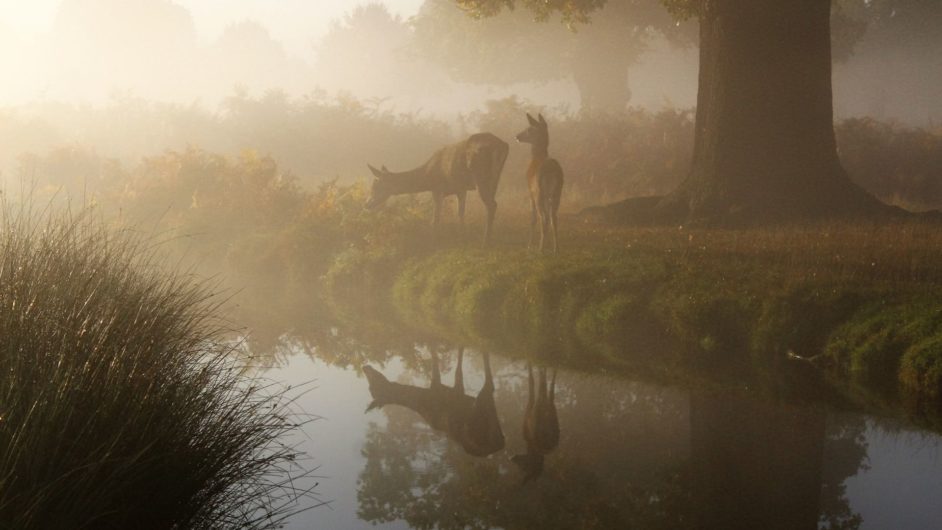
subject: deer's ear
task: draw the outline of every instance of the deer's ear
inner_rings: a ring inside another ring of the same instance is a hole
[[[391,171],[384,165],[382,165],[381,168],[384,173],[388,173]]]
[[[546,120],[544,118],[541,113],[539,115],[538,113],[539,123],[545,127],[547,124]]]
[[[537,125],[539,122],[532,117],[529,113],[526,114],[529,124],[532,126]]]
[[[368,163],[368,167],[372,173],[376,178],[382,178],[384,177],[384,173],[380,170],[376,169],[376,168],[369,164]]]

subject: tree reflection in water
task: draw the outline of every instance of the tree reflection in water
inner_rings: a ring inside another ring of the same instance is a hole
[[[359,517],[374,524],[402,520],[416,528],[506,528],[510,529],[635,528],[823,528],[857,528],[861,521],[850,509],[842,485],[846,477],[856,474],[866,458],[862,421],[827,420],[823,411],[807,406],[775,402],[727,392],[687,391],[571,373],[546,389],[547,403],[554,403],[561,432],[558,446],[540,478],[522,485],[520,470],[511,463],[510,455],[535,452],[523,438],[511,437],[508,448],[485,458],[471,456],[454,436],[435,433],[435,425],[403,407],[387,407],[385,428],[372,423],[362,452],[366,462],[358,481]],[[525,426],[532,395],[534,405],[546,380],[545,371],[531,394],[530,370],[511,363],[495,373],[495,409],[504,425]]]
[[[857,446],[864,440],[858,435],[864,428],[838,430],[833,438],[828,435],[825,411],[819,407],[767,401],[731,392],[711,392],[699,390],[691,394],[691,453],[692,485],[694,489],[696,526],[703,528],[753,529],[817,529],[822,524],[830,528],[857,528],[861,518],[852,514],[842,488],[833,486],[858,472],[867,449]],[[824,467],[827,445],[842,445],[843,454],[833,454],[830,463],[843,461],[844,465]]]

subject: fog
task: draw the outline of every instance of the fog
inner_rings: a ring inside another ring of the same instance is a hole
[[[576,111],[580,104],[579,91],[563,66],[555,77],[544,72],[531,76],[538,82],[502,83],[458,83],[468,78],[453,71],[458,67],[429,62],[427,50],[415,50],[413,17],[419,13],[424,0],[395,0],[379,5],[361,0],[323,2],[246,0],[35,0],[28,2],[0,1],[0,65],[5,81],[0,90],[0,105],[11,106],[47,101],[102,105],[121,95],[149,100],[201,105],[214,109],[237,89],[258,95],[276,89],[297,97],[318,89],[378,99],[401,110],[419,110],[445,116],[480,108],[484,101],[518,93],[541,105],[563,105]],[[835,65],[836,111],[840,117],[867,115],[921,126],[939,120],[941,102],[936,93],[942,65],[930,42],[918,48],[868,45],[866,36],[850,59]],[[692,45],[674,46],[657,37],[634,57],[629,78],[630,105],[692,107],[696,96],[696,50]],[[551,21],[536,28],[516,23],[512,31],[555,33],[554,40],[565,39],[566,28]],[[606,16],[599,16],[595,25],[580,30],[583,37],[603,30]],[[442,9],[441,2],[428,2],[428,9]],[[507,55],[521,54],[519,49],[507,49]],[[494,64],[495,71],[508,65]]]
[[[522,104],[554,109],[558,114],[580,111],[580,88],[573,81],[571,52],[596,26],[573,32],[555,20],[535,25],[524,12],[513,15],[513,33],[543,35],[538,55],[511,37],[492,45],[498,56],[506,52],[515,62],[488,67],[504,76],[499,84],[486,76],[470,80],[459,71],[465,66],[444,64],[433,56],[438,42],[422,43],[416,37],[419,9],[446,11],[445,20],[460,26],[455,33],[472,38],[484,22],[471,20],[450,2],[411,0],[380,3],[357,0],[324,2],[245,0],[41,0],[27,3],[2,0],[0,7],[0,68],[6,81],[0,87],[0,170],[5,177],[37,177],[23,163],[23,155],[46,156],[60,148],[80,149],[131,167],[147,156],[192,145],[209,151],[233,155],[247,148],[274,155],[285,168],[303,176],[350,178],[370,152],[358,153],[343,165],[299,162],[291,143],[309,139],[273,132],[280,127],[276,106],[295,116],[309,102],[332,106],[386,113],[389,120],[433,120],[451,129],[434,141],[397,136],[398,149],[380,149],[388,161],[405,163],[453,136],[477,126],[468,115],[484,110],[486,102],[516,96]],[[688,44],[679,47],[653,34],[646,52],[631,50],[630,103],[654,109],[693,107],[696,95],[696,49]],[[531,76],[514,74],[521,64],[539,60],[542,70]],[[335,122],[316,121],[306,126],[314,129],[337,128]],[[239,102],[256,102],[254,110]],[[546,45],[564,41],[563,48]],[[409,142],[425,144],[409,149]]]
[[[258,95],[276,88],[296,97],[320,88],[333,92],[345,91],[362,98],[384,98],[399,108],[446,114],[478,108],[484,100],[524,92],[528,99],[544,104],[561,104],[578,107],[578,96],[571,82],[562,77],[539,83],[511,83],[504,86],[456,84],[446,69],[429,63],[410,48],[410,18],[418,12],[423,0],[387,1],[382,9],[361,0],[323,2],[244,0],[227,1],[215,0],[39,0],[27,3],[4,0],[0,5],[0,66],[6,81],[0,89],[0,105],[11,106],[47,101],[102,105],[119,96],[131,96],[154,101],[199,104],[213,108],[238,88]],[[695,54],[688,48],[668,57],[660,45],[643,60],[632,87],[639,104],[690,106],[695,100]],[[557,23],[543,25],[562,35],[569,31]]]
[[[835,85],[835,112],[837,117],[868,116],[882,120],[896,120],[910,125],[933,128],[942,123],[942,56],[938,53],[942,40],[937,38],[935,43],[925,42],[915,46],[902,46],[880,47],[865,39],[857,49],[857,53],[846,62],[835,65],[834,73]]]
[[[329,30],[331,21],[355,6],[356,2],[325,2],[237,0],[232,1],[196,0],[173,2],[165,0],[39,0],[27,3],[4,0],[0,9],[0,26],[4,30],[0,66],[8,75],[0,100],[4,104],[24,103],[41,99],[75,102],[102,103],[118,91],[164,101],[201,101],[213,105],[238,85],[255,90],[281,88],[293,93],[303,93],[318,84],[311,65],[315,59],[317,42]],[[397,1],[389,9],[403,17],[415,11],[418,1]]]
[[[541,110],[560,119],[637,109],[645,112],[688,111],[696,105],[698,57],[696,23],[677,23],[655,2],[632,4],[611,3],[587,25],[570,30],[556,18],[537,25],[525,9],[484,20],[471,20],[450,0],[343,1],[259,0],[0,0],[0,119],[0,169],[4,177],[34,177],[35,166],[23,165],[24,155],[49,156],[59,148],[77,149],[131,167],[145,157],[190,146],[232,156],[246,149],[272,155],[281,167],[310,180],[359,178],[368,159],[407,167],[444,142],[487,126],[501,134],[513,134],[511,113],[526,109]],[[942,119],[942,59],[936,52],[939,37],[931,30],[896,43],[884,33],[865,33],[848,56],[834,61],[835,119],[868,116],[886,122],[933,129]],[[648,184],[618,186],[617,196],[665,191],[683,171],[685,151],[679,150],[664,161],[675,175],[654,185],[649,177],[624,176],[625,167],[639,166],[637,152],[578,168],[589,178],[622,172],[623,180]],[[348,142],[344,149],[328,148],[330,139]],[[600,140],[583,137],[576,147]],[[683,138],[687,130],[680,127],[673,136]],[[322,144],[309,149],[314,134]],[[573,125],[591,130],[592,122]],[[625,127],[639,125],[626,117]]]
[[[744,0],[703,12],[703,90],[699,91],[701,34],[696,20],[676,20],[664,0],[0,0],[0,450],[0,528],[560,528],[883,528],[942,528],[942,229],[942,0],[835,0],[831,3]],[[482,18],[468,15],[497,5],[517,7]]]

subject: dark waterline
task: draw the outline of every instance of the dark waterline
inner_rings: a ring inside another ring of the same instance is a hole
[[[592,521],[588,527],[693,528],[884,528],[907,529],[942,528],[942,454],[939,435],[911,430],[877,418],[809,406],[770,402],[737,393],[692,391],[558,369],[555,402],[560,433],[558,446],[544,455],[541,475],[524,482],[528,472],[511,457],[529,453],[523,433],[529,391],[527,363],[491,356],[495,384],[494,401],[507,446],[487,457],[470,456],[454,435],[432,429],[422,415],[404,405],[390,404],[365,413],[372,400],[369,383],[360,370],[330,366],[305,349],[289,357],[286,365],[269,370],[265,376],[297,386],[313,380],[315,388],[300,399],[299,407],[324,419],[309,424],[300,443],[318,467],[319,496],[331,504],[299,515],[291,521],[288,528],[571,528],[575,521]],[[397,357],[384,366],[372,365],[390,381],[429,388],[430,370],[408,367]],[[464,356],[464,391],[473,398],[485,384],[481,353],[468,350]],[[455,350],[441,353],[442,383],[452,386],[457,356]],[[431,359],[431,352],[423,351],[419,358]]]

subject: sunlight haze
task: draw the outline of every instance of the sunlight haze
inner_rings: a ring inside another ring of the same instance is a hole
[[[316,83],[304,69],[317,59],[318,43],[330,29],[331,24],[361,5],[381,3],[392,13],[405,19],[415,14],[422,0],[391,0],[384,2],[361,0],[133,0],[115,4],[109,9],[109,0],[0,0],[0,70],[5,72],[6,83],[0,89],[0,104],[20,103],[42,99],[101,102],[116,93],[127,92],[144,97],[185,101],[200,100],[212,102],[238,85],[261,90],[278,87],[294,93],[308,92]],[[278,60],[269,60],[266,69],[274,72],[278,79],[262,79],[258,70],[237,75],[229,71],[212,79],[200,80],[198,75],[206,69],[198,64],[193,51],[174,37],[176,31],[189,31],[183,24],[192,25],[198,55],[216,46],[229,30],[240,27],[242,40],[255,40],[243,45],[267,47],[277,54],[284,53],[287,62],[278,66]],[[156,72],[143,71],[143,67],[154,62],[170,66],[179,73],[197,75],[188,81],[178,76],[176,80],[150,79]],[[84,42],[99,41],[87,47],[63,37],[61,25],[80,21],[74,36]],[[149,32],[165,40],[160,46],[149,44],[143,35]],[[155,10],[177,13],[172,20],[154,15]],[[127,54],[126,62],[113,61],[115,55]],[[111,42],[106,39],[116,31],[121,36]],[[131,60],[141,63],[128,68],[121,67]],[[65,4],[70,7],[69,16],[62,17]],[[110,20],[97,18],[103,11]],[[169,86],[185,82],[189,86]]]
[[[942,52],[942,0],[0,0],[0,530],[92,529],[395,530],[421,529],[592,530],[942,530]]]
[[[248,19],[256,20],[267,26],[273,34],[295,52],[310,50],[313,39],[322,36],[327,30],[331,20],[342,16],[358,5],[367,4],[370,0],[177,0],[176,3],[185,7],[190,11],[202,39],[207,40],[217,37],[228,24]],[[4,29],[11,29],[23,34],[32,34],[52,30],[56,11],[62,0],[0,0],[0,23]],[[422,4],[422,0],[385,0],[384,4],[392,11],[404,17],[412,16]]]

